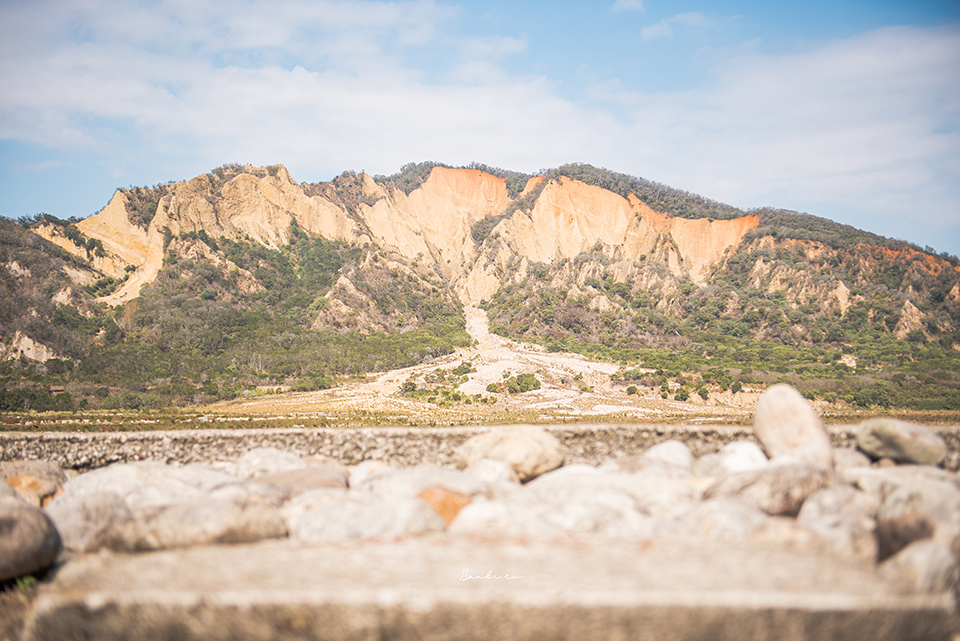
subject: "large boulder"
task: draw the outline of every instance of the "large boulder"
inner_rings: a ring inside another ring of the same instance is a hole
[[[542,428],[534,426],[499,427],[469,439],[459,447],[456,454],[458,467],[462,469],[482,459],[499,460],[509,464],[523,483],[545,472],[555,469],[563,464],[564,458],[562,447],[558,439]]]
[[[37,460],[18,460],[14,461],[0,462],[0,478],[8,485],[16,490],[20,496],[36,507],[43,507],[59,493],[63,484],[67,481],[67,477],[63,470],[55,464],[47,461]]]
[[[806,399],[793,387],[783,384],[770,386],[761,396],[754,411],[754,429],[770,458],[788,457],[799,462],[831,468],[834,466],[831,441],[822,420]]]
[[[877,418],[866,421],[859,426],[857,437],[858,447],[874,459],[887,458],[900,462],[934,465],[940,464],[946,456],[947,448],[943,439],[929,428],[909,422],[888,418]]]
[[[129,517],[112,522],[88,544],[87,549],[94,550],[105,548],[118,551],[144,551],[212,544],[248,543],[264,539],[287,536],[287,529],[279,510],[266,504],[241,499],[207,499],[165,506],[133,514]]]
[[[879,505],[875,497],[858,490],[848,485],[838,485],[819,490],[811,495],[804,503],[797,517],[797,522],[815,533],[833,550],[843,556],[871,563],[876,562],[878,555],[878,546],[875,532],[877,524],[875,518]]]
[[[44,509],[56,526],[67,549],[75,551],[86,551],[89,544],[104,530],[114,522],[131,517],[131,512],[123,498],[114,492],[104,491],[94,491],[72,495],[62,495],[56,498]]]
[[[833,484],[834,480],[832,472],[820,466],[812,465],[787,464],[783,465],[771,465],[761,470],[736,474],[721,478],[704,491],[703,498],[735,497],[751,503],[769,515],[796,516],[807,497],[817,491]]]
[[[48,568],[55,563],[62,548],[61,539],[54,524],[42,510],[20,499],[7,496],[0,498],[0,581],[8,580]]]
[[[418,498],[386,498],[373,496],[366,500],[351,500],[341,503],[332,503],[306,512],[297,520],[295,529],[291,534],[301,541],[343,541],[357,539],[394,539],[404,536],[444,531],[445,525],[443,518],[426,503]]]

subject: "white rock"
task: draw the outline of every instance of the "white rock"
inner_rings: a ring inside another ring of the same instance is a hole
[[[830,439],[822,420],[806,399],[793,387],[783,384],[770,386],[761,396],[754,411],[754,429],[770,458],[789,456],[809,464],[832,468],[834,464]]]
[[[733,497],[723,497],[706,500],[697,505],[684,516],[683,522],[699,534],[712,538],[723,540],[740,540],[744,539],[763,525],[769,517],[753,504]]]
[[[372,492],[383,497],[414,498],[429,486],[439,486],[454,492],[470,495],[482,494],[488,490],[488,485],[475,477],[460,471],[433,467],[415,467],[386,472],[369,477],[352,486],[357,491]]]
[[[513,468],[507,462],[485,458],[474,462],[463,471],[467,474],[487,483],[519,483],[519,478]]]
[[[911,591],[934,593],[949,590],[956,583],[958,576],[957,560],[949,546],[944,542],[932,539],[927,539],[912,543],[880,565],[881,573],[889,579],[900,582]]]
[[[779,515],[794,516],[798,513],[805,499],[816,491],[832,484],[835,480],[831,471],[819,466],[786,464],[767,467],[761,470],[736,474],[721,478],[704,492],[704,498],[733,496],[752,503],[769,515]]]
[[[869,458],[863,453],[851,448],[833,448],[833,454],[836,470],[863,467],[869,467],[871,462]]]
[[[351,501],[343,504],[332,504],[307,511],[296,521],[295,537],[304,541],[342,541],[356,539],[393,539],[401,536],[443,531],[445,527],[443,519],[421,499],[382,499],[374,502]]]
[[[641,457],[649,459],[659,459],[677,466],[692,469],[693,456],[688,446],[681,441],[675,439],[671,439],[656,444],[644,451]]]
[[[61,494],[48,504],[45,510],[59,531],[65,547],[74,551],[85,551],[89,542],[113,522],[129,517],[131,513],[123,498],[114,492],[102,491],[92,491],[78,494]]]
[[[94,550],[104,548],[121,551],[142,551],[184,547],[196,545],[255,542],[259,540],[286,536],[287,530],[278,510],[265,504],[233,500],[202,500],[171,505],[144,512],[136,513],[127,518],[112,522],[90,542],[87,549]]]
[[[377,459],[365,460],[355,465],[348,468],[349,482],[351,487],[372,476],[397,469],[389,462]]]
[[[696,462],[696,473],[702,476],[724,476],[741,472],[755,471],[766,467],[769,462],[767,457],[763,450],[756,442],[742,440],[728,443],[723,446],[715,453],[705,455]]]
[[[308,464],[302,457],[292,452],[282,450],[272,447],[263,447],[250,450],[237,459],[235,466],[235,475],[240,478],[249,479],[260,476],[307,468]]]
[[[948,452],[943,438],[925,426],[889,418],[876,418],[863,422],[858,429],[857,440],[859,448],[875,459],[890,458],[896,461],[929,465],[936,465],[942,462]]]
[[[833,550],[839,554],[866,562],[875,563],[878,555],[878,544],[875,536],[876,524],[875,518],[879,505],[876,498],[847,485],[842,485],[822,489],[809,496],[804,503],[797,517],[797,522],[815,533]]]
[[[557,438],[542,428],[534,426],[496,427],[488,432],[471,437],[457,449],[457,465],[462,469],[484,458],[503,461],[511,466],[519,478],[523,482],[562,465],[564,458],[562,447]]]

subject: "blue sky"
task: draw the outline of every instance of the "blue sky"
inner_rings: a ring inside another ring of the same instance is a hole
[[[803,211],[960,255],[960,3],[953,1],[703,1],[609,0],[602,2],[449,2],[438,0],[375,2],[153,0],[149,2],[106,0],[0,1],[0,215],[15,217],[44,211],[62,217],[92,215],[107,203],[115,188],[187,179],[226,163],[285,164],[298,182],[328,180],[346,169],[389,175],[405,163],[431,160],[463,165],[474,161],[530,173],[569,162],[584,162],[657,181],[744,208],[774,206]]]

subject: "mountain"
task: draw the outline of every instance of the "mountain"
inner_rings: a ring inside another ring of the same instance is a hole
[[[185,182],[118,190],[103,211],[84,220],[62,221],[46,215],[0,224],[0,257],[3,407],[139,406],[204,403],[270,383],[304,389],[334,385],[336,377],[411,364],[465,345],[463,306],[485,308],[493,330],[504,336],[623,362],[623,373],[656,385],[673,378],[692,388],[789,379],[811,396],[870,405],[960,409],[960,268],[957,259],[805,214],[769,209],[746,212],[665,185],[584,165],[568,165],[533,176],[482,166],[458,168],[423,162],[386,177],[346,172],[328,183],[296,183],[281,164],[262,168],[229,164]],[[58,402],[42,389],[58,382],[67,389]],[[641,378],[639,367],[656,370]]]

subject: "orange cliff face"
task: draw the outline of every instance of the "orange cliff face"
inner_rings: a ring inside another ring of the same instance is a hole
[[[409,194],[381,186],[367,176],[360,177],[365,201],[350,215],[344,207],[295,183],[281,165],[269,173],[239,173],[220,187],[215,202],[211,201],[212,180],[208,174],[171,186],[158,203],[157,213],[146,230],[135,226],[127,218],[124,192],[118,192],[102,212],[77,224],[85,236],[101,239],[108,255],[97,267],[106,274],[128,280],[104,302],[119,304],[137,297],[141,286],[154,280],[162,265],[166,229],[174,235],[203,230],[212,237],[247,238],[275,247],[285,244],[292,220],[311,234],[348,242],[367,243],[393,251],[408,260],[432,263],[455,285],[464,303],[477,302],[506,284],[524,276],[529,262],[551,263],[602,246],[604,253],[618,261],[635,261],[646,254],[665,261],[674,273],[685,273],[702,283],[712,265],[759,223],[756,215],[730,220],[687,220],[659,214],[631,195],[629,199],[564,176],[545,185],[529,213],[518,211],[495,227],[497,242],[476,245],[470,228],[486,216],[503,214],[511,203],[504,180],[479,170],[435,167],[425,182]],[[523,195],[542,184],[543,176],[529,179]]]
[[[636,260],[659,249],[666,254],[673,252],[673,261],[667,260],[674,272],[689,272],[693,280],[701,280],[709,266],[717,261],[730,249],[737,246],[747,232],[759,224],[758,216],[752,215],[732,220],[686,219],[672,217],[658,213],[632,195],[626,199],[612,192],[562,176],[559,181],[553,181],[543,189],[529,216],[514,216],[502,225],[501,236],[516,253],[532,261],[548,263],[560,258],[572,258],[600,243],[612,254],[627,260]]]
[[[454,280],[460,277],[477,252],[471,234],[471,226],[489,214],[499,214],[511,203],[504,180],[478,170],[435,167],[426,181],[407,196],[398,190],[391,190],[371,206],[361,205],[363,219],[377,243],[391,247],[410,260],[428,259],[435,262],[447,278]]]

